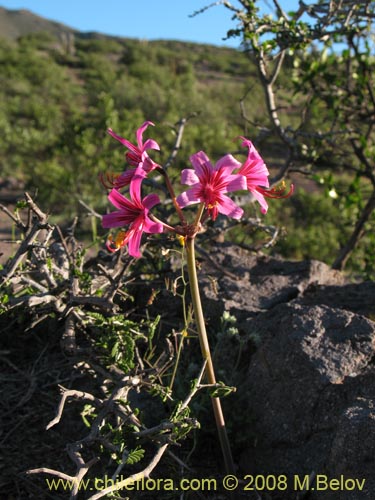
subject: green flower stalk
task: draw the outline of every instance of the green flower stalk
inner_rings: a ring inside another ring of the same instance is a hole
[[[196,268],[195,249],[195,235],[191,237],[187,237],[186,242],[187,263],[190,289],[196,325],[203,359],[206,363],[206,376],[209,384],[216,385],[216,380],[205,323],[200,295],[198,279]],[[229,474],[234,474],[235,470],[229,441],[226,429],[224,417],[221,405],[220,398],[216,397],[211,398],[218,433],[224,460],[226,473]]]

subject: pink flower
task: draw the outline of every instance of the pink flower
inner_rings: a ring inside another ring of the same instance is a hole
[[[108,129],[108,133],[126,147],[128,150],[125,155],[129,164],[137,168],[140,164],[145,172],[148,173],[158,167],[160,166],[150,158],[147,152],[148,149],[160,150],[158,143],[152,139],[148,139],[143,143],[143,133],[149,125],[155,126],[151,121],[145,121],[137,131],[136,135],[137,139],[137,145],[136,145],[116,134],[112,129]],[[118,175],[112,174],[105,174],[100,175],[100,180],[105,187],[112,187],[116,189],[120,189],[125,186],[130,184],[136,169],[130,169]]]
[[[269,189],[269,179],[268,181],[269,172],[263,160],[255,148],[251,141],[243,137],[240,138],[243,139],[242,146],[247,146],[249,150],[247,159],[238,172],[246,177],[247,184],[247,188],[259,203],[261,207],[261,212],[266,213],[268,209],[268,205],[265,198],[285,198],[291,196],[294,190],[294,186],[292,184],[289,191],[286,194],[286,187],[284,182],[280,187],[276,187]]]
[[[222,158],[213,166],[205,153],[201,151],[189,157],[194,169],[186,169],[182,171],[181,180],[182,183],[193,187],[177,197],[177,202],[182,208],[191,204],[200,202],[205,204],[205,206],[213,220],[215,220],[219,212],[230,217],[237,219],[242,218],[243,210],[234,203],[225,193],[246,189],[246,179],[243,175],[235,174],[231,174],[233,170],[242,165],[231,155],[226,155]]]
[[[144,162],[148,158],[152,165],[157,165],[149,157],[146,151],[149,149],[160,150],[158,143],[152,139],[147,139],[145,143],[143,143],[143,133],[149,125],[155,126],[151,121],[145,121],[137,131],[136,133],[137,141],[137,146],[113,132],[113,130],[109,128],[107,132],[111,135],[122,144],[130,150],[126,154],[126,158],[130,165],[137,167],[140,162]]]
[[[114,188],[108,195],[109,200],[118,210],[102,216],[102,224],[104,228],[120,227],[128,225],[129,226],[127,230],[119,233],[115,240],[110,237],[107,243],[107,248],[111,251],[115,251],[128,243],[129,249],[129,254],[138,258],[141,256],[140,249],[141,238],[143,232],[150,233],[159,233],[163,232],[163,226],[161,223],[153,222],[148,215],[150,209],[160,202],[159,197],[155,194],[149,194],[141,200],[140,194],[141,190],[141,184],[146,174],[140,167],[136,172],[130,185],[130,200],[125,197]]]
[[[105,188],[109,189],[113,188],[118,190],[130,184],[135,174],[137,169],[136,168],[127,170],[120,174],[108,173],[109,172],[99,174],[100,183],[101,182]],[[153,168],[147,168],[152,161],[149,157],[146,163],[146,167],[144,167],[144,163],[142,161],[137,165],[140,167],[147,173],[158,166],[156,163],[155,163]]]
[[[247,146],[249,149],[247,159],[238,172],[246,177],[247,184],[247,188],[253,195],[260,204],[262,213],[267,213],[268,205],[264,197],[264,189],[260,190],[259,186],[269,187],[269,179],[268,181],[269,172],[263,160],[255,148],[251,141],[243,137],[240,138],[243,139],[242,146]]]

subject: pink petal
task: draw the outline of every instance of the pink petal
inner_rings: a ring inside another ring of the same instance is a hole
[[[192,188],[180,194],[177,198],[177,202],[180,206],[182,208],[189,205],[194,203],[198,203],[200,200],[196,195],[196,189]]]
[[[129,220],[128,221],[126,216],[124,216],[124,212],[116,211],[108,214],[104,214],[102,217],[102,228],[122,227],[127,224],[131,223],[134,219],[134,217]]]
[[[181,182],[182,184],[193,185],[199,183],[199,179],[194,170],[192,169],[183,169],[181,173]]]
[[[143,145],[142,149],[145,150],[151,149],[160,151],[160,147],[156,141],[152,139],[147,139],[145,143]]]
[[[225,189],[225,192],[231,192],[241,190],[246,190],[247,188],[247,182],[246,177],[242,175],[235,174],[233,175],[229,175],[226,177],[227,185]]]
[[[239,168],[241,167],[241,163],[237,160],[232,156],[232,155],[228,154],[219,159],[215,166],[215,170],[217,170],[220,168],[230,169],[229,173],[233,171],[235,168]]]
[[[149,217],[145,217],[143,228],[144,232],[149,233],[153,233],[151,234],[158,233],[162,233],[164,228],[163,229],[163,225],[160,223],[153,222]]]
[[[254,153],[261,159],[261,158],[253,143],[248,139],[242,136],[240,136],[240,139],[244,140],[243,141],[241,144],[242,147],[248,147],[249,151],[249,154]]]
[[[140,248],[142,233],[142,231],[138,229],[134,229],[129,239],[128,244],[129,254],[134,257],[136,258],[140,258],[141,257]]]
[[[135,202],[136,205],[140,207],[142,206],[141,199],[141,186],[142,182],[146,176],[147,175],[143,168],[142,169],[142,164],[135,169],[130,185],[129,190],[132,201]]]
[[[109,128],[107,131],[108,131],[108,133],[122,144],[129,149],[134,152],[138,152],[138,148],[133,144],[127,140],[116,134],[113,130]]]
[[[158,195],[154,194],[150,194],[145,197],[144,197],[142,201],[142,205],[149,210],[152,208],[156,205],[160,203],[160,199]]]
[[[147,128],[150,125],[154,126],[154,123],[150,121],[145,121],[138,129],[136,133],[136,134],[138,145],[141,148],[139,149],[144,149],[143,146],[143,133]]]
[[[200,177],[206,174],[207,170],[207,167],[210,171],[214,171],[214,168],[205,152],[201,151],[194,154],[190,157],[190,161],[192,164],[195,170],[196,174]]]
[[[265,214],[268,210],[268,204],[264,196],[259,192],[254,189],[251,189],[250,192],[259,203],[261,207],[261,212]]]
[[[247,160],[244,164],[240,169],[238,173],[247,177],[248,181],[256,185],[268,185],[268,178],[269,172],[266,166],[262,160],[261,162],[249,161]]]
[[[116,189],[120,189],[125,186],[129,185],[131,181],[136,170],[137,169],[131,169],[124,172],[115,179],[113,184]]]
[[[142,167],[147,174],[156,168],[161,166],[158,164],[151,159],[148,155],[147,152],[143,152],[141,158],[141,162],[137,165]]]
[[[117,208],[121,210],[134,209],[134,205],[131,201],[126,198],[116,189],[112,189],[108,195],[108,200]]]
[[[221,195],[221,200],[218,206],[218,211],[223,214],[235,219],[239,219],[241,218],[243,214],[243,210],[237,205],[231,199],[225,195]]]
[[[247,185],[249,190],[256,186],[262,186],[269,187],[268,175],[269,177],[269,172],[263,160],[250,140],[243,137],[240,138],[243,139],[242,146],[248,147],[249,150],[247,159],[243,165],[238,172],[238,173],[246,176],[247,180]]]

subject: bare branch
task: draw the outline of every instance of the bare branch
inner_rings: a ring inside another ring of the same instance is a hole
[[[53,469],[43,467],[41,468],[31,469],[26,471],[26,474],[30,475],[31,474],[39,474],[41,473],[53,475],[67,481],[71,481],[72,483],[75,481],[75,477]]]
[[[108,487],[93,495],[88,498],[88,500],[97,500],[111,493],[127,487],[128,486],[144,478],[149,476],[153,470],[157,465],[168,447],[168,443],[159,446],[157,452],[149,463],[147,467],[141,471],[132,475],[127,478],[117,482],[112,486]]]
[[[67,390],[62,387],[63,392],[62,395],[55,418],[50,421],[46,426],[46,430],[48,430],[60,422],[61,417],[63,412],[66,401],[69,398],[85,399],[86,400],[91,401],[100,407],[103,403],[103,401],[86,392],[74,390]]]
[[[172,164],[176,157],[181,146],[182,139],[185,127],[188,121],[198,115],[198,113],[194,112],[195,113],[191,113],[188,117],[180,119],[176,124],[178,127],[176,135],[176,140],[172,151],[166,162],[163,167],[165,171],[166,171],[171,164]]]

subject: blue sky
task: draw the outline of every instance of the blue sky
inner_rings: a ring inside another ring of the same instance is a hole
[[[10,9],[27,9],[45,18],[61,22],[82,31],[96,31],[108,34],[134,38],[149,39],[173,39],[235,47],[239,47],[240,39],[223,40],[228,30],[237,26],[235,21],[231,20],[232,13],[222,5],[213,7],[198,16],[190,18],[190,14],[212,3],[212,0],[49,0],[0,0],[0,6]],[[238,5],[237,0],[232,0],[232,5]]]

